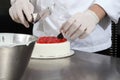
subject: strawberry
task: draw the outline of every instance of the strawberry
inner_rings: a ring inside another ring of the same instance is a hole
[[[58,39],[57,37],[51,36],[43,36],[45,37],[40,37],[37,41],[37,43],[59,43],[67,41],[68,40],[64,38],[62,39]]]

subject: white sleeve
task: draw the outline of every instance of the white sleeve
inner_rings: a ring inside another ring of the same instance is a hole
[[[95,3],[93,4],[98,4],[100,6],[105,10],[107,14],[110,18],[110,19],[116,23],[117,23],[120,17],[120,0],[95,0]]]

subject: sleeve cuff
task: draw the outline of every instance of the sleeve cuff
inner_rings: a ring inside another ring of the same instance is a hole
[[[120,7],[119,3],[120,5],[120,0],[112,1],[114,0],[97,0],[93,3],[99,5],[100,6],[105,10],[107,14],[110,18],[110,19],[116,23],[118,23],[118,22],[120,15]]]

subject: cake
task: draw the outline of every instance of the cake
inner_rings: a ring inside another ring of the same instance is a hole
[[[51,36],[43,36],[45,37],[40,37],[35,44],[35,46],[33,50],[32,58],[57,58],[64,57],[72,55],[71,53],[70,46],[70,42],[66,40],[68,39],[62,38],[64,39],[58,39],[57,37]]]

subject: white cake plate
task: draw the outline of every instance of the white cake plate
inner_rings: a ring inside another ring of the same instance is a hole
[[[66,54],[67,55],[63,55],[51,56],[40,56],[42,55],[36,56],[31,56],[32,59],[52,59],[63,58],[71,56],[75,53],[73,52],[75,51],[71,50],[70,53]],[[33,52],[32,54],[34,54]]]

